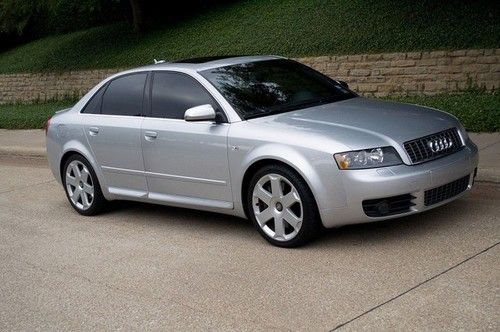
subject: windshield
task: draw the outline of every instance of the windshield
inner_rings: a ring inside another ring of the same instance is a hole
[[[199,73],[212,83],[240,115],[245,119],[296,110],[302,108],[324,104],[355,97],[356,94],[324,75],[306,66],[292,60],[279,59],[273,60],[260,61],[227,66],[202,71]]]

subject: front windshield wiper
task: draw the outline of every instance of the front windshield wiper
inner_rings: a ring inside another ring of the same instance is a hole
[[[265,116],[273,115],[282,113],[298,109],[299,108],[303,108],[307,106],[311,106],[318,103],[316,102],[318,101],[311,102],[313,101],[307,101],[309,102],[304,102],[286,106],[275,110],[269,110],[259,109],[257,110],[262,111],[264,112],[250,114],[245,116],[245,119],[250,119]]]
[[[277,111],[287,111],[311,106],[324,104],[333,102],[345,99],[349,97],[348,95],[344,96],[340,95],[331,95],[329,96],[328,96],[312,100],[306,101],[299,103],[286,106],[285,106]]]
[[[344,95],[332,95],[325,97],[306,101],[290,105],[284,106],[278,109],[273,110],[257,109],[260,111],[265,111],[261,113],[256,113],[250,114],[245,116],[245,119],[250,119],[265,116],[273,115],[295,110],[303,108],[310,107],[347,99],[354,97],[354,94],[348,94]]]

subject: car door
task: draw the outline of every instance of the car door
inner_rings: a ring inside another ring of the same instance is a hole
[[[141,72],[122,76],[114,79],[98,92],[83,111],[84,130],[94,156],[104,175],[109,192],[113,194],[135,197],[145,197],[147,193],[147,183],[144,172],[144,163],[142,155],[141,126],[143,119],[143,108],[145,85],[148,73]]]
[[[185,205],[203,205],[224,208],[232,208],[232,200],[227,152],[227,135],[229,126],[220,107],[202,85],[192,77],[183,73],[159,71],[153,73],[150,94],[150,115],[144,119],[142,127],[143,153],[150,198]],[[204,104],[211,104],[218,113],[221,121],[188,122],[183,119],[186,109]]]

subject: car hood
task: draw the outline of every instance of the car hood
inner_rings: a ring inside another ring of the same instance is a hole
[[[290,130],[296,129],[303,133],[308,133],[329,137],[352,148],[367,148],[387,143],[392,144],[396,143],[400,145],[407,141],[441,131],[459,125],[457,119],[446,113],[433,109],[421,106],[357,97],[351,99],[295,111],[248,120],[251,122],[265,126],[271,126],[275,129]]]

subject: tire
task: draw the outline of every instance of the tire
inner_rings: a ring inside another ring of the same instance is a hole
[[[86,216],[96,215],[104,208],[106,201],[102,193],[102,191],[95,172],[90,164],[83,156],[76,154],[70,156],[64,165],[62,176],[63,184],[68,200],[74,209],[79,213]]]
[[[288,248],[301,246],[317,237],[321,228],[320,219],[317,206],[313,195],[304,179],[294,170],[279,164],[263,166],[253,176],[250,182],[247,193],[247,212],[254,225],[262,236],[273,245]]]

